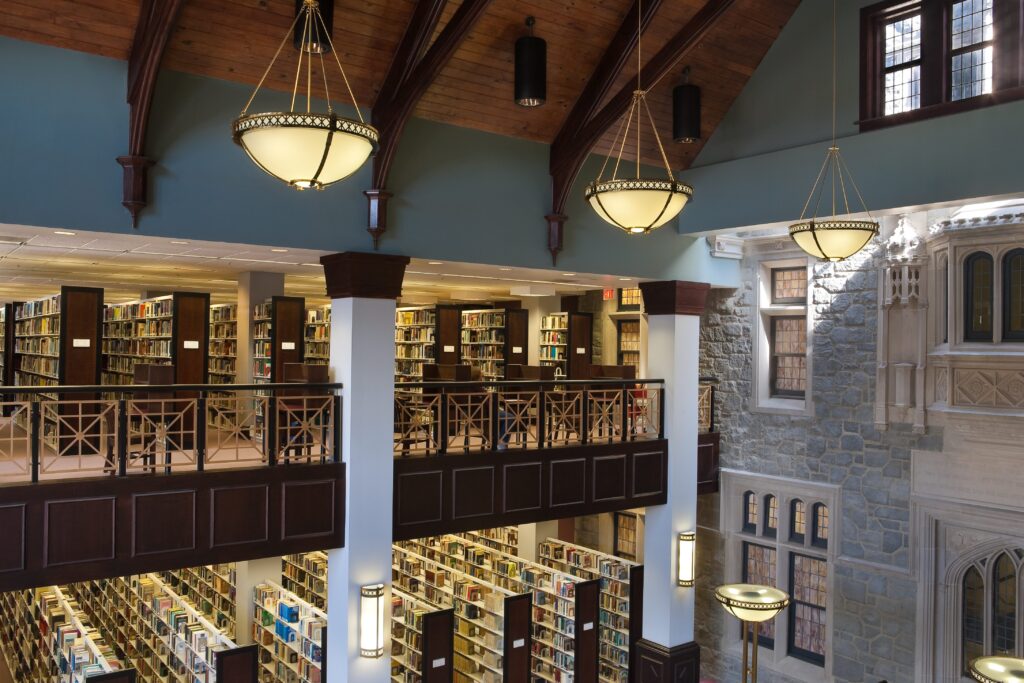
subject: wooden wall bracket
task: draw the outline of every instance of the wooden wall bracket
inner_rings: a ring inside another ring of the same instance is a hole
[[[591,150],[614,123],[624,115],[632,100],[635,83],[631,81],[623,86],[603,107],[599,108],[628,61],[637,41],[637,5],[633,4],[551,145],[549,163],[549,171],[552,178],[552,215],[563,215],[569,192]],[[641,82],[651,83],[661,78],[702,41],[735,0],[708,0],[705,4],[664,46],[641,70]],[[659,7],[661,0],[648,0],[643,7],[642,26],[646,27]],[[561,248],[560,239],[556,249],[552,244],[549,215],[549,247],[555,260]]]
[[[372,122],[380,134],[380,144],[373,161],[372,188],[364,192],[369,202],[367,230],[373,239],[374,249],[378,249],[380,239],[387,228],[386,211],[387,199],[393,195],[386,191],[389,172],[406,124],[420,99],[447,63],[489,4],[491,0],[464,0],[434,41],[430,42],[448,0],[421,0],[416,6],[384,80],[382,87],[372,111]]]
[[[130,109],[129,124],[129,150],[127,155],[116,157],[123,169],[124,179],[122,205],[130,212],[133,228],[137,228],[139,212],[147,205],[148,167],[154,162],[145,156],[145,143],[152,101],[160,65],[170,36],[185,0],[142,0],[131,49],[128,57],[127,100]]]

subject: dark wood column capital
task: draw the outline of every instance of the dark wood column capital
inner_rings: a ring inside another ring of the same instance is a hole
[[[327,294],[333,299],[358,297],[363,298],[396,299],[401,295],[405,269],[410,261],[409,257],[404,256],[354,252],[344,252],[322,256],[320,261],[324,268]]]
[[[669,648],[641,638],[636,644],[635,654],[637,670],[636,683],[699,683],[700,671],[700,648],[694,641]]]
[[[646,312],[650,315],[701,315],[704,310],[707,294],[710,288],[708,283],[680,281],[672,280],[668,281],[646,282],[639,284],[643,298]]]

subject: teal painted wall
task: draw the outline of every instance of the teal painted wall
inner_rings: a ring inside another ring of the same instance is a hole
[[[150,205],[141,216],[139,234],[330,250],[369,250],[363,190],[369,188],[369,166],[343,183],[322,192],[297,192],[261,173],[231,141],[229,125],[251,92],[246,86],[172,72],[161,73],[149,130],[148,151],[159,162],[151,170]],[[15,69],[0,69],[0,88],[8,93],[0,142],[0,222],[122,233],[132,233],[127,212],[121,206],[121,169],[113,159],[126,152],[128,107],[124,102],[125,62],[0,38],[0,63],[20,65]],[[415,119],[408,126],[391,174],[390,228],[381,245],[382,251],[419,257],[529,267],[551,267],[544,218],[550,197],[547,146]],[[739,282],[736,262],[709,258],[703,239],[681,235],[670,226],[646,238],[630,238],[599,220],[582,199],[582,180],[572,193],[565,245],[558,266],[560,270],[707,281],[725,286]],[[261,93],[253,109],[272,109],[283,95]],[[597,174],[594,159],[580,177],[587,179]]]
[[[804,0],[698,157],[694,166],[682,176],[695,187],[696,200],[678,223],[681,232],[734,228],[797,219],[823,160],[831,133],[831,1]],[[839,70],[838,129],[840,149],[872,210],[954,201],[1024,191],[1024,137],[1020,133],[1024,101],[859,134],[855,123],[859,116],[859,36],[860,8],[876,0],[839,0]]]

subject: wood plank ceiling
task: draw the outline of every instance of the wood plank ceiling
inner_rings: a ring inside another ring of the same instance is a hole
[[[630,6],[633,0],[495,0],[419,103],[415,115],[429,120],[547,143],[551,142]],[[164,68],[254,85],[260,78],[294,16],[294,0],[187,0],[167,49]],[[691,66],[691,81],[701,86],[703,97],[703,137],[706,142],[794,11],[800,0],[738,0],[695,51],[679,66]],[[139,0],[6,0],[0,3],[0,34],[7,36],[126,60],[139,10]],[[416,0],[336,0],[334,41],[361,107],[372,105]],[[517,107],[512,101],[514,40],[525,33],[525,16],[536,16],[536,34],[548,42],[548,101],[534,110]],[[702,146],[671,143],[671,91],[679,77],[669,75],[647,97],[674,170],[686,169]],[[703,4],[703,0],[670,0],[663,3],[643,38],[643,57],[646,62]],[[287,47],[267,81],[271,88],[290,92],[294,77],[296,52]],[[642,161],[661,166],[660,156],[648,126],[641,141]],[[327,65],[333,96],[343,90],[336,67]],[[637,76],[632,62],[620,77],[612,93]],[[451,0],[439,25],[439,31],[458,6],[459,0]],[[623,157],[635,160],[635,140],[628,140]],[[614,129],[600,143],[596,151],[608,151]]]

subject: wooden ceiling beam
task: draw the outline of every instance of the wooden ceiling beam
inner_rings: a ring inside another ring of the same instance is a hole
[[[129,149],[127,155],[117,157],[117,162],[123,167],[123,205],[130,213],[133,227],[137,227],[139,213],[147,204],[147,169],[154,162],[145,155],[145,144],[152,101],[161,62],[170,36],[185,0],[142,0],[140,11],[128,59],[127,84],[127,100],[130,109],[129,124]]]
[[[551,147],[549,169],[552,179],[552,211],[546,218],[548,225],[548,246],[555,264],[562,247],[564,224],[568,219],[564,212],[568,194],[590,152],[615,122],[625,114],[632,100],[635,84],[631,82],[625,85],[598,111],[597,107],[612,85],[605,85],[597,101],[577,102]],[[641,70],[641,83],[652,83],[663,77],[683,59],[715,26],[735,0],[708,0],[704,6],[685,24]],[[613,48],[624,30],[631,30],[636,33],[636,12],[631,9],[632,27],[628,27],[630,16],[624,22],[609,49]],[[615,75],[623,69],[625,59],[635,46],[628,48]],[[598,69],[605,64],[606,58],[610,63],[612,59],[607,52]],[[585,93],[593,84],[588,82]],[[592,80],[599,74],[596,70]],[[599,86],[594,85],[595,93]]]
[[[387,201],[391,194],[386,190],[389,172],[405,126],[422,96],[437,77],[490,3],[490,0],[464,0],[432,43],[428,46],[448,0],[419,0],[396,52],[372,112],[372,123],[380,133],[381,141],[373,161],[372,188],[364,192],[368,200],[368,231],[372,237],[375,250],[387,226],[386,215]]]

